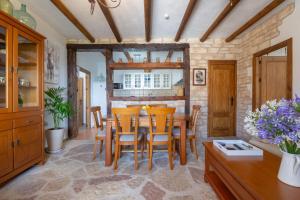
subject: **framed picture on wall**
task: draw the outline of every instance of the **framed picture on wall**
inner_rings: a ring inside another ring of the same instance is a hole
[[[193,85],[196,86],[205,86],[206,84],[206,69],[202,68],[197,68],[193,69]]]
[[[45,83],[52,84],[58,84],[59,80],[59,69],[60,55],[59,48],[54,44],[48,40],[46,40],[45,43],[45,73],[44,77]]]

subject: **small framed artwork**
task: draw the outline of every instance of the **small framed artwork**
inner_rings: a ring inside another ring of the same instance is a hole
[[[197,68],[193,69],[193,85],[196,86],[205,86],[206,84],[206,69],[202,68]]]

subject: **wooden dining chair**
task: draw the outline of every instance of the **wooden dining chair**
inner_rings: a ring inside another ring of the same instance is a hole
[[[143,140],[143,134],[140,134],[138,130],[139,130],[139,116],[141,108],[137,107],[133,107],[131,108],[112,108],[112,113],[114,118],[116,129],[115,148],[115,152],[114,169],[118,169],[118,159],[120,158],[120,154],[121,146],[130,145],[134,145],[134,149],[135,169],[139,168],[138,167],[138,147],[139,143],[141,146],[141,150],[142,158],[143,158],[144,149]]]
[[[174,166],[173,165],[173,138],[172,134],[173,124],[173,116],[175,112],[176,108],[170,108],[152,107],[148,107],[147,110],[148,115],[149,119],[149,134],[147,135],[148,153],[149,162],[148,165],[150,171],[152,168],[152,164],[153,146],[163,145],[167,145],[168,147],[169,161],[170,169],[172,170]]]
[[[93,114],[95,125],[97,129],[97,132],[95,136],[95,141],[93,153],[93,159],[94,161],[96,157],[97,147],[98,143],[100,142],[100,144],[99,153],[101,157],[101,155],[103,147],[103,145],[106,135],[106,133],[103,126],[103,119],[102,115],[101,108],[100,106],[94,106],[96,107],[91,107],[90,110]]]
[[[147,115],[146,111],[142,108],[146,106],[145,104],[129,104],[125,106],[128,108],[132,108],[136,107],[141,109],[140,112],[140,116],[144,116]]]
[[[138,107],[142,108],[142,107],[147,105],[144,104],[130,104],[126,105],[127,108]]]
[[[147,106],[152,107],[156,107],[163,108],[167,108],[168,107],[167,104],[150,104]]]
[[[189,120],[189,127],[187,131],[187,139],[189,140],[190,144],[191,152],[195,154],[197,161],[199,156],[198,157],[197,143],[196,130],[197,126],[197,122],[200,116],[200,108],[202,108],[198,105],[193,105],[192,109],[192,113]],[[180,146],[180,129],[178,128],[174,128],[173,131],[173,136],[176,144],[178,142]]]

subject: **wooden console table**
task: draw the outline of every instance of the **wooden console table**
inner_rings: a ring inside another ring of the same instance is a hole
[[[242,200],[300,200],[300,188],[293,187],[283,183],[276,177],[280,166],[280,158],[266,151],[262,157],[231,157],[227,156],[215,147],[213,146],[212,142],[204,142],[205,152],[205,173],[204,178],[212,187],[220,199],[225,200],[233,200],[237,199]]]

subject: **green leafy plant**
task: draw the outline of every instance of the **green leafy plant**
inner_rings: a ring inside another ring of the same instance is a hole
[[[73,114],[71,104],[63,99],[62,94],[65,89],[65,88],[58,87],[56,88],[50,88],[46,91],[45,92],[45,107],[47,111],[51,114],[54,122],[54,129],[59,129],[60,127],[60,123],[66,118],[68,118]]]

